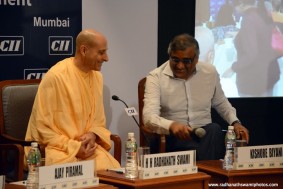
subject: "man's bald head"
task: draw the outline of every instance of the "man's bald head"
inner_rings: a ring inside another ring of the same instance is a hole
[[[84,29],[86,30],[82,30],[78,35],[76,39],[76,48],[77,52],[79,50],[81,45],[85,45],[91,47],[95,46],[97,43],[97,39],[100,38],[105,38],[101,33],[93,29]]]
[[[78,35],[76,39],[76,53],[74,59],[75,65],[80,69],[85,72],[88,72],[92,70],[99,71],[101,70],[102,64],[103,62],[107,62],[108,60],[107,49],[108,51],[107,40],[103,34],[95,30],[91,29],[86,29],[81,31]]]

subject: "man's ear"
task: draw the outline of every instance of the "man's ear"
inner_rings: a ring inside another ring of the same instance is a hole
[[[87,47],[85,45],[81,45],[80,48],[80,52],[82,56],[85,56],[87,52]]]

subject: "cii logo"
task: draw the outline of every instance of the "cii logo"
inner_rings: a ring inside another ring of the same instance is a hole
[[[23,56],[24,54],[24,37],[22,36],[0,36],[0,56]]]
[[[49,55],[72,55],[73,53],[73,37],[71,36],[49,36]]]
[[[26,80],[33,79],[42,79],[48,70],[48,68],[41,68],[39,69],[24,69],[24,79],[28,79]]]

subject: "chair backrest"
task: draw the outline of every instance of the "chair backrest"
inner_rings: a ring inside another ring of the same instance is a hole
[[[40,80],[8,80],[0,82],[0,129],[1,135],[4,134],[19,140],[24,140],[28,123],[32,108],[33,104]]]
[[[165,152],[165,148],[166,142],[165,135],[160,135],[153,133],[154,132],[147,127],[146,128],[143,122],[143,111],[144,103],[143,101],[144,97],[145,85],[146,81],[146,77],[145,77],[141,79],[138,84],[138,97],[139,109],[139,113],[140,133],[140,146],[147,146],[147,143],[150,142],[151,153],[160,153]]]
[[[9,170],[6,175],[6,181],[16,181],[23,178],[23,165],[24,163],[23,146],[29,146],[31,141],[25,141],[25,136],[28,123],[34,101],[37,92],[38,86],[41,80],[35,79],[37,80],[6,80],[0,82],[0,130],[1,152],[1,159],[3,162],[7,161],[6,169],[4,166],[2,171]]]
[[[121,165],[121,157],[122,145],[121,138],[118,136],[120,135],[112,134],[111,133],[110,137],[114,144],[114,157]]]
[[[139,112],[139,122],[141,127],[140,128],[140,133],[143,132],[142,130],[144,125],[143,120],[143,115],[142,115],[144,103],[143,101],[144,97],[144,93],[145,87],[146,78],[147,77],[143,78],[139,81],[138,86],[138,96]],[[141,146],[146,144],[146,139],[141,134],[140,139],[140,144]]]

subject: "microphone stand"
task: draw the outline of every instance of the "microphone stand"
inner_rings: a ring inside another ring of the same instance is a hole
[[[134,116],[133,114],[132,117],[139,128],[139,129],[146,141],[148,147],[149,145],[150,147],[150,141],[141,128],[139,123],[137,121],[135,117]],[[112,99],[116,101],[120,101],[127,107],[125,108],[129,108],[127,104],[117,96],[115,94],[114,96],[113,94]]]
[[[132,117],[138,126],[140,127],[140,126],[135,117],[132,115]],[[123,100],[119,99],[118,100],[122,102],[123,102],[126,107],[126,108],[130,108],[128,106]]]

